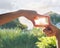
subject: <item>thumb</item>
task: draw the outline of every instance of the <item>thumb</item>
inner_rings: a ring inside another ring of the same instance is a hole
[[[35,26],[35,22],[33,18],[32,20],[31,20],[34,26]]]

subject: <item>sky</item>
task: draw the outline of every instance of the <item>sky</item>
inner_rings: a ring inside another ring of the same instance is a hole
[[[60,9],[59,11],[60,7],[60,0],[0,0],[0,13],[5,13],[6,12],[18,10],[23,9],[34,10],[41,14],[43,14],[47,12],[52,11],[59,13],[60,13]]]
[[[47,12],[52,11],[60,14],[60,9],[59,11],[60,7],[60,0],[0,0],[0,14],[1,14],[14,11],[22,9],[30,10],[34,10],[41,14],[43,14]]]

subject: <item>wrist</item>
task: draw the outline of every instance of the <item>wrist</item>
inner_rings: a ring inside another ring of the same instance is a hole
[[[56,37],[59,41],[60,40],[60,31],[56,33]]]
[[[15,14],[19,16],[25,16],[24,11],[25,10],[18,10],[20,11],[16,11]]]

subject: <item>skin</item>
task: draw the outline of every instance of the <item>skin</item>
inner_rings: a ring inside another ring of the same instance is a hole
[[[32,21],[34,25],[34,19],[32,19],[36,16],[40,16],[36,11],[30,10],[19,10],[17,11],[12,12],[3,14],[0,15],[0,25],[6,24],[7,23],[13,20],[14,19],[18,18],[19,17],[23,16]]]
[[[56,36],[57,42],[58,46],[57,44],[57,48],[60,48],[60,29],[59,29],[55,26],[52,24],[51,24],[43,30],[46,35],[50,37],[52,36]]]
[[[34,17],[37,16],[41,16],[43,15],[39,15],[36,11],[30,10],[20,10],[18,11],[13,12],[2,14],[0,16],[0,25],[6,24],[7,23],[13,20],[14,19],[18,18],[19,17],[23,16],[32,21],[35,26]],[[58,43],[58,48],[60,48],[60,29],[59,29],[53,25],[51,24],[43,30],[46,35],[49,36],[56,36]]]

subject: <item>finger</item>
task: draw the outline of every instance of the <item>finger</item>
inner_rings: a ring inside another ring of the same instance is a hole
[[[47,27],[43,30],[50,31],[51,31],[51,28],[49,27]]]
[[[43,32],[47,35],[45,36],[49,36],[50,38],[51,34],[49,33]]]
[[[42,30],[46,33],[52,34],[51,33],[53,32],[49,30],[44,29],[46,30]]]
[[[56,34],[51,31],[45,29],[44,32],[47,36],[54,36]]]
[[[50,34],[47,36],[52,37],[50,36],[55,36],[55,34]]]
[[[38,17],[43,16],[43,15],[38,14],[37,13]]]
[[[57,27],[52,24],[51,23],[49,27],[52,29],[56,29]]]
[[[50,37],[55,35],[55,34],[43,32],[47,35],[45,36],[49,36]]]
[[[35,23],[34,19],[31,19],[32,22],[35,27]]]
[[[52,34],[54,32],[50,29],[46,29],[48,28],[45,29],[42,31],[48,34]]]

